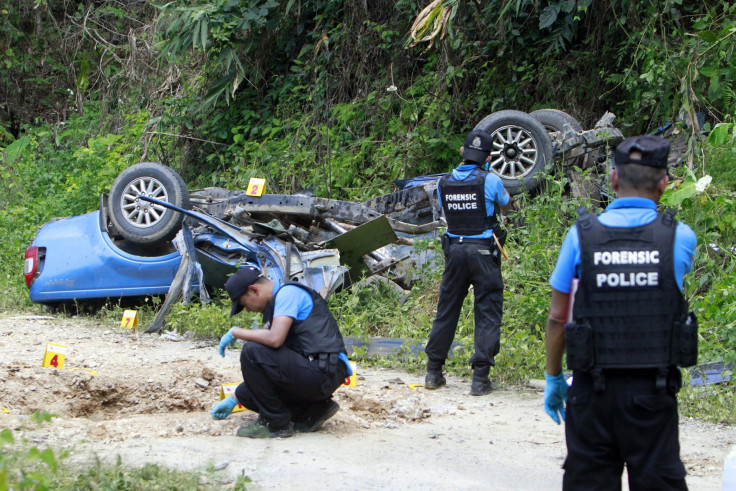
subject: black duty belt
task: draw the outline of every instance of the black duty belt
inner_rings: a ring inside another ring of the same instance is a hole
[[[308,355],[308,359],[312,362],[316,361],[318,364],[318,368],[323,372],[329,374],[334,374],[336,368],[338,360],[338,353],[319,353],[317,354]]]
[[[449,237],[451,246],[453,244],[464,244],[468,243],[475,244],[480,244],[490,246],[494,244],[493,238],[477,238],[455,237]]]

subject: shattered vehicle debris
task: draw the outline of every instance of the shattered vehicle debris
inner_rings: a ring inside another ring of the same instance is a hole
[[[406,265],[426,263],[434,251],[414,247],[414,241],[436,237],[444,223],[437,200],[436,187],[440,174],[397,181],[398,191],[361,202],[341,201],[302,194],[253,196],[244,191],[210,188],[189,191],[181,177],[168,166],[147,162],[133,165],[120,174],[111,187],[109,195],[102,195],[99,209],[85,215],[53,220],[41,227],[25,256],[25,276],[32,302],[51,304],[74,300],[169,294],[161,316],[165,316],[169,303],[188,296],[194,290],[207,302],[207,289],[202,286],[221,287],[229,274],[242,264],[256,264],[272,281],[299,281],[319,292],[324,297],[369,275],[387,278],[406,289],[415,281]],[[614,116],[609,113],[591,130],[584,131],[572,117],[560,111],[548,109],[528,114],[518,111],[501,111],[491,114],[475,126],[491,134],[495,145],[487,169],[498,174],[511,194],[534,190],[555,161],[584,168],[592,153],[605,154],[624,137],[612,124]]]

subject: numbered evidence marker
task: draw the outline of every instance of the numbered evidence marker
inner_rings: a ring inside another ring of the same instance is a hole
[[[246,192],[246,195],[251,196],[260,197],[265,191],[265,178],[251,178],[249,181]]]
[[[350,361],[352,368],[353,375],[346,377],[343,385],[345,386],[352,387],[356,387],[357,385],[357,363],[353,361]]]
[[[66,346],[49,342],[47,345],[42,363],[42,367],[51,367],[59,369],[63,369],[64,365],[66,350]]]
[[[220,392],[220,401],[227,397],[232,393],[234,397],[235,390],[239,384],[237,383],[233,383],[229,384],[222,384]],[[248,409],[239,404],[233,409],[232,413],[237,412],[245,411]]]
[[[120,326],[124,328],[128,328],[133,329],[137,328],[139,320],[138,316],[138,312],[134,310],[125,310],[122,318]]]

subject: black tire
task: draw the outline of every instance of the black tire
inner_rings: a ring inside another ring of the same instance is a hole
[[[541,123],[545,128],[550,138],[554,150],[564,139],[564,132],[571,130],[575,132],[579,132],[583,130],[582,125],[572,116],[562,111],[555,109],[540,109],[529,114]],[[586,156],[584,155],[573,159],[564,163],[568,165],[576,165],[582,168],[585,164]],[[564,155],[554,155],[555,158],[559,157],[560,162],[564,159]]]
[[[190,209],[189,192],[183,180],[174,170],[159,163],[145,162],[131,166],[120,174],[111,187],[109,202],[110,220],[124,238],[139,244],[156,244],[172,240],[180,228],[183,216],[179,213],[137,198],[142,193],[185,209]]]
[[[503,110],[491,114],[478,123],[474,129],[479,129],[487,132],[492,137],[494,148],[491,154],[489,169],[501,178],[507,191],[512,195],[517,194],[523,190],[532,191],[539,185],[541,178],[544,174],[547,163],[551,162],[552,154],[550,140],[543,125],[528,114],[520,111],[510,110]]]

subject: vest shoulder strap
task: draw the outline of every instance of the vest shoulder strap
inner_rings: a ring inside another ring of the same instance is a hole
[[[589,212],[585,206],[581,206],[576,209],[578,214],[577,225],[585,230],[590,229],[593,224],[593,219],[597,218]]]

